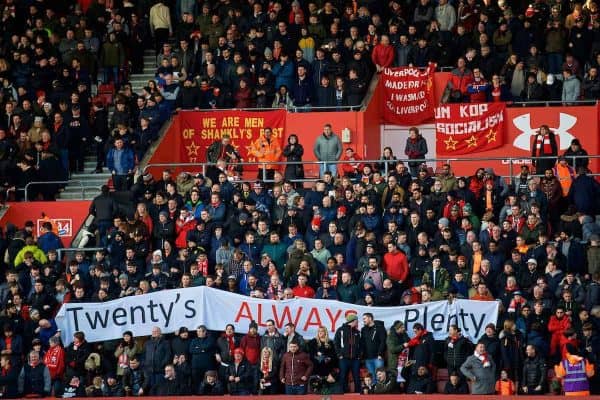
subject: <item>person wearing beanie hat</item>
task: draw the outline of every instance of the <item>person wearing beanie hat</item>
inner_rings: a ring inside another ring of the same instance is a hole
[[[346,322],[336,330],[334,341],[334,346],[339,358],[340,378],[341,376],[344,392],[348,392],[348,382],[347,375],[351,370],[354,382],[360,382],[360,355],[361,335],[358,326],[358,316],[354,313],[350,313],[346,315]],[[360,385],[355,385],[355,392],[360,394]]]
[[[241,340],[239,349],[243,350],[246,358],[249,363],[254,366],[258,363],[260,355],[261,345],[261,340],[258,334],[258,325],[256,321],[252,320],[249,325],[248,332]]]

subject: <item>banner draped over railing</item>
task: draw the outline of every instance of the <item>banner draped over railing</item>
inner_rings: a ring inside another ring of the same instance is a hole
[[[229,135],[232,144],[236,149],[244,161],[252,162],[257,160],[248,154],[251,144],[259,138],[267,127],[272,128],[272,140],[278,140],[283,147],[283,143],[286,114],[286,110],[279,110],[260,112],[254,112],[234,110],[226,111],[202,112],[183,112],[179,113],[181,136],[181,145],[179,149],[181,163],[199,163],[207,161],[206,154],[208,148],[213,142],[218,141],[225,135]]]
[[[120,338],[123,332],[131,330],[136,337],[150,335],[154,326],[160,327],[163,333],[173,332],[182,327],[194,329],[203,324],[210,330],[222,331],[229,322],[234,325],[237,332],[246,332],[251,321],[256,321],[262,331],[268,319],[273,319],[280,330],[288,322],[293,322],[298,332],[308,338],[315,337],[319,326],[326,326],[331,334],[344,323],[347,314],[370,312],[388,328],[397,320],[404,322],[410,333],[414,323],[422,323],[438,341],[447,338],[448,325],[455,324],[462,328],[462,334],[475,342],[482,335],[487,324],[497,322],[498,302],[456,300],[452,303],[441,301],[401,307],[366,307],[337,301],[299,298],[285,301],[252,298],[203,286],[191,288],[167,290],[100,303],[68,303],[63,305],[56,316],[56,322],[61,332],[62,339],[67,344],[71,342],[75,332],[82,331],[86,333],[86,340],[93,342]]]
[[[434,91],[434,80],[435,64],[430,63],[427,69],[421,70],[415,67],[407,67],[385,68],[381,76],[383,88],[383,119],[389,123],[401,125],[416,125],[431,120],[433,117],[435,104]]]
[[[475,153],[500,147],[504,145],[505,129],[505,115],[506,107],[505,103],[480,103],[476,104],[448,104],[439,106],[435,110],[436,148],[438,156],[451,156]]]

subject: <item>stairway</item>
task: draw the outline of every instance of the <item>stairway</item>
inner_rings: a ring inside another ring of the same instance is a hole
[[[94,154],[89,154],[85,156],[84,172],[71,174],[70,182],[57,197],[57,200],[90,200],[100,194],[100,188],[109,181],[111,175],[105,167],[104,169],[105,173],[99,174],[93,173],[96,167],[96,157],[94,150]],[[147,86],[148,80],[154,79],[156,68],[156,58],[154,50],[146,50],[144,54],[144,70],[142,74],[132,74],[130,77],[130,82],[135,93],[141,94],[143,86]],[[112,106],[109,109],[109,120],[112,114]]]
[[[142,74],[132,74],[130,78],[130,82],[135,93],[141,94],[143,87],[148,86],[148,80],[155,80],[156,64],[156,54],[154,50],[150,50],[146,49],[144,53],[144,70]]]

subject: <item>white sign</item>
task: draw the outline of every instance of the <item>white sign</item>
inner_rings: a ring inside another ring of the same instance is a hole
[[[326,326],[332,335],[345,322],[347,314],[356,313],[360,316],[369,311],[388,328],[397,320],[404,322],[410,333],[414,324],[421,323],[438,340],[446,339],[449,324],[457,324],[462,330],[463,335],[476,342],[483,333],[487,324],[496,323],[498,314],[498,302],[492,301],[455,300],[451,305],[446,300],[402,307],[366,307],[332,300],[298,299],[279,301],[252,298],[202,286],[193,288],[161,291],[139,296],[127,297],[103,303],[68,303],[63,305],[56,316],[56,323],[61,331],[62,339],[66,344],[71,342],[73,334],[78,331],[84,332],[88,341],[93,342],[120,338],[123,332],[131,330],[135,336],[149,336],[154,325],[160,327],[163,333],[173,332],[184,326],[194,330],[199,325],[205,325],[209,330],[222,331],[229,322],[234,325],[237,332],[246,333],[251,320],[255,320],[262,330],[270,318],[280,330],[289,322],[295,323],[297,332],[308,338],[315,337],[319,326]]]

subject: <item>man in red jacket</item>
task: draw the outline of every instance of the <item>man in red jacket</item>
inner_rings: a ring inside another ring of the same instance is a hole
[[[285,395],[302,395],[306,393],[306,386],[308,382],[308,378],[311,376],[313,368],[313,364],[308,354],[301,351],[298,342],[293,339],[288,346],[288,351],[282,357],[279,375],[281,381],[285,386]]]
[[[388,253],[385,254],[383,260],[383,269],[388,275],[388,277],[402,286],[406,286],[404,284],[408,278],[409,268],[407,258],[404,252],[400,251],[395,243],[388,243]]]
[[[53,390],[55,394],[61,393],[61,387],[64,376],[65,368],[65,353],[64,348],[61,346],[59,337],[54,336],[49,339],[50,346],[44,357],[43,361],[49,371]]]
[[[373,49],[371,57],[373,63],[376,67],[377,72],[380,73],[384,68],[391,67],[394,62],[395,53],[394,48],[390,43],[389,37],[386,35],[382,35],[381,38],[380,43],[376,45]]]

